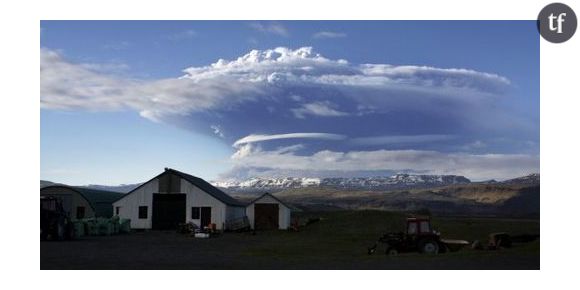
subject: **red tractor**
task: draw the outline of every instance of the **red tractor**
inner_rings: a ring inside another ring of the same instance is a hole
[[[443,253],[449,250],[453,251],[459,249],[464,246],[470,244],[466,241],[450,240],[441,240],[440,233],[432,229],[430,218],[426,216],[414,216],[407,218],[406,233],[401,232],[395,233],[387,233],[378,239],[372,247],[368,248],[368,255],[373,254],[376,250],[380,242],[386,245],[385,253],[388,255],[396,255],[403,252],[418,252],[428,254],[434,254]]]

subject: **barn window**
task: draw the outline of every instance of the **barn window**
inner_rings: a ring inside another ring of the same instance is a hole
[[[115,215],[117,215],[118,216],[120,212],[120,207],[116,207],[115,210]]]
[[[192,207],[192,210],[191,219],[200,219],[200,208],[198,207]]]
[[[79,219],[83,219],[85,216],[85,207],[81,206],[78,206],[76,210],[76,218]]]
[[[147,219],[148,217],[148,207],[146,206],[140,206],[139,209],[139,219]]]

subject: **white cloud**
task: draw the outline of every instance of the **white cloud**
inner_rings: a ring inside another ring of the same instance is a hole
[[[119,62],[109,62],[105,63],[84,63],[79,65],[87,70],[92,71],[98,73],[112,75],[110,76],[116,75],[120,76],[126,74],[130,68],[127,64]]]
[[[113,74],[103,73],[100,68],[93,65],[79,64],[68,61],[55,51],[45,49],[41,49],[40,61],[41,107],[47,109],[84,109],[94,111],[109,111],[130,109],[139,111],[140,115],[154,121],[160,121],[167,115],[184,115],[188,113],[219,107],[225,107],[249,100],[260,94],[261,88],[249,82],[237,82],[226,76],[213,79],[207,79],[202,82],[189,78],[164,79],[149,81],[143,81],[127,78],[123,78]]]
[[[314,116],[331,117],[348,116],[349,113],[339,111],[333,108],[335,105],[327,101],[323,102],[318,102],[303,104],[300,108],[292,109],[291,110],[296,118],[304,119],[308,114]]]
[[[268,33],[282,36],[286,37],[290,35],[289,34],[288,30],[281,24],[276,22],[270,22],[266,23],[262,22],[253,22],[249,24],[250,27],[256,30],[264,33]]]
[[[321,31],[316,33],[311,36],[316,39],[333,38],[343,38],[347,36],[345,33],[335,32],[325,31]]]
[[[71,62],[54,50],[41,49],[40,62],[41,106],[46,109],[135,110],[150,120],[162,121],[166,116],[181,115],[210,110],[231,110],[242,103],[280,99],[291,99],[296,91],[313,90],[313,96],[328,94],[345,98],[354,103],[353,112],[344,112],[323,104],[321,100],[312,100],[297,114],[303,116],[308,114],[332,116],[348,114],[361,114],[357,108],[363,105],[375,112],[398,109],[421,108],[426,111],[436,111],[435,105],[440,104],[450,111],[449,104],[457,103],[466,104],[480,111],[480,103],[489,101],[498,96],[509,84],[509,80],[502,76],[465,69],[449,69],[415,66],[395,66],[384,64],[372,64],[354,65],[343,59],[334,60],[328,59],[316,53],[309,47],[302,47],[294,50],[281,47],[267,50],[254,50],[234,60],[219,60],[211,65],[185,68],[183,77],[152,80],[138,80],[101,71],[85,64]]]
[[[509,154],[483,154],[479,155],[460,153],[445,153],[433,151],[411,150],[388,150],[340,152],[325,150],[317,152],[311,155],[299,155],[293,150],[282,151],[278,150],[265,151],[257,147],[240,147],[244,154],[235,153],[231,159],[236,168],[255,168],[270,169],[286,171],[290,170],[301,171],[320,171],[331,170],[344,172],[369,171],[395,171],[416,172],[426,174],[450,174],[463,175],[474,180],[499,179],[506,179],[520,176],[534,172],[539,172],[539,156],[535,155]]]
[[[342,140],[346,138],[344,135],[324,133],[289,133],[285,134],[263,135],[255,134],[249,135],[236,141],[233,145],[235,147],[239,147],[240,145],[252,143],[272,140],[287,139],[310,139],[333,140]]]
[[[382,136],[364,137],[351,139],[351,143],[359,145],[383,145],[403,143],[417,143],[434,142],[451,140],[457,137],[450,135],[431,134],[429,135],[418,135]]]
[[[66,61],[60,54],[55,51],[45,49],[41,49],[40,58],[40,80],[41,106],[44,108],[67,109],[112,110],[117,110],[122,108],[131,103],[137,102],[138,97],[127,90],[134,86],[134,82],[103,73],[94,67],[84,64],[76,64]]]
[[[484,142],[480,140],[477,140],[475,141],[465,145],[461,146],[461,149],[468,151],[477,150],[483,149],[483,148],[487,147],[487,144]]]
[[[297,102],[302,101],[303,98],[299,95],[291,95],[290,97],[292,100]]]
[[[220,137],[220,138],[224,138],[225,137],[220,126],[218,125],[211,125],[210,128],[211,129],[213,130],[214,134]]]
[[[64,58],[60,52],[42,48],[40,54],[40,88],[41,108],[48,109],[109,111],[120,110],[135,110],[148,119],[162,123],[167,117],[182,116],[203,112],[217,112],[230,111],[243,104],[258,103],[272,112],[290,112],[299,117],[314,116],[354,116],[397,111],[442,114],[457,114],[462,127],[478,128],[472,124],[499,127],[493,122],[503,116],[494,109],[511,81],[500,75],[458,68],[440,68],[421,66],[396,66],[385,64],[353,64],[341,59],[327,59],[309,47],[294,49],[280,47],[273,49],[252,51],[234,60],[220,59],[211,65],[185,68],[181,77],[151,80],[140,80],[121,76],[94,64],[75,63]],[[292,133],[269,135],[249,135],[233,143],[238,150],[232,159],[236,166],[271,168],[277,170],[341,170],[350,172],[360,170],[411,170],[436,174],[460,174],[475,179],[506,178],[539,171],[539,158],[535,155],[495,154],[477,155],[408,150],[392,151],[360,151],[340,152],[323,150],[308,156],[298,155],[299,146],[264,151],[254,143],[280,139],[300,139],[344,140],[346,136],[326,133]],[[422,135],[422,137],[387,136],[362,139],[357,142],[388,144],[402,140],[409,142],[435,141],[447,138],[439,135]],[[226,125],[225,120],[210,121],[206,124],[217,135],[223,134],[222,128],[213,128],[210,124]],[[347,105],[339,108],[329,100]],[[507,119],[502,119],[501,124],[513,124]],[[308,127],[296,131],[309,131]],[[287,106],[299,106],[293,110]]]

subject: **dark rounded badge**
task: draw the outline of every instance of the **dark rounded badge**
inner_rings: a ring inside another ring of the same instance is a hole
[[[575,33],[577,26],[577,19],[573,10],[568,6],[562,3],[553,3],[544,7],[540,12],[538,16],[538,26],[541,36],[546,40],[553,43],[561,43],[570,39]]]

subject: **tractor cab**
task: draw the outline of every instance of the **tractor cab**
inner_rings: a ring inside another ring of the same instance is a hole
[[[413,216],[407,218],[407,226],[406,230],[408,236],[418,236],[429,235],[438,234],[432,229],[431,224],[430,217],[426,216]]]
[[[396,255],[401,252],[418,252],[428,254],[436,254],[448,251],[454,251],[458,250],[464,246],[470,243],[462,240],[444,240],[440,238],[440,233],[434,230],[431,225],[431,220],[429,216],[409,216],[406,221],[406,232],[387,232],[380,237],[374,245],[368,248],[368,254],[373,254],[377,249],[379,243],[387,245],[385,253],[389,255]],[[501,237],[501,234],[496,235]]]
[[[390,232],[383,235],[373,246],[368,249],[368,253],[370,254],[374,253],[379,243],[386,244],[386,254],[391,255],[395,255],[401,252],[415,252],[417,251],[422,253],[435,254],[445,251],[446,249],[443,244],[441,244],[439,233],[432,229],[431,224],[430,217],[426,216],[412,216],[407,218],[406,223],[406,232]]]

